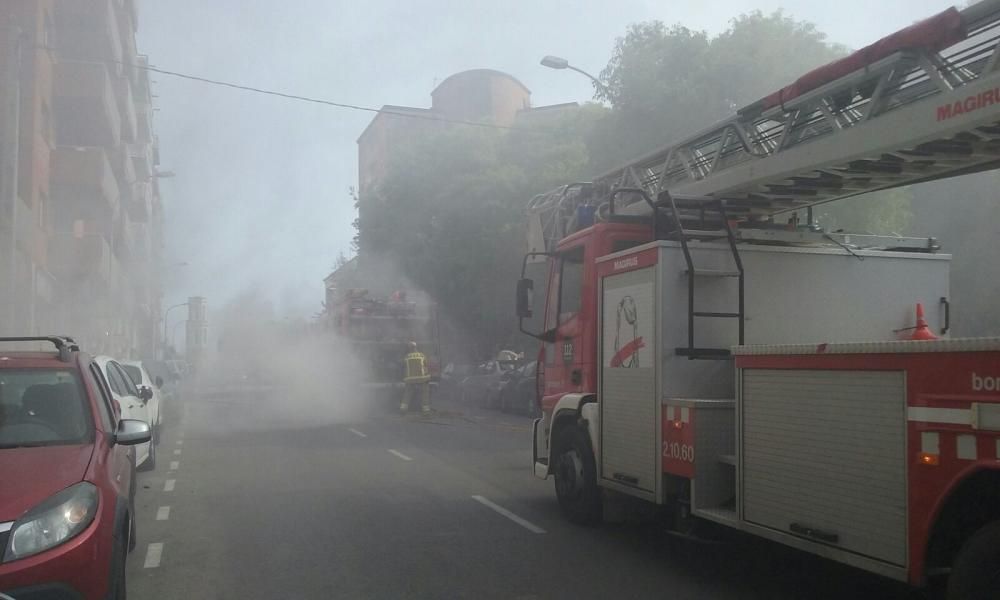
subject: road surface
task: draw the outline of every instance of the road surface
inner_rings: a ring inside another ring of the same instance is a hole
[[[128,562],[128,587],[131,600],[287,598],[431,598],[509,599],[616,598],[723,599],[859,598],[900,599],[915,597],[896,584],[767,543],[749,540],[723,546],[701,546],[672,539],[646,527],[627,524],[584,529],[562,520],[550,481],[535,480],[530,473],[529,418],[445,405],[433,418],[405,417],[381,410],[347,422],[327,422],[311,417],[278,424],[261,409],[281,402],[279,398],[233,401],[192,397],[170,406],[155,471],[140,474],[137,508],[138,545]]]

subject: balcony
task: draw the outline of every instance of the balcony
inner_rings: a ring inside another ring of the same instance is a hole
[[[149,179],[153,174],[155,164],[154,159],[154,151],[152,143],[139,143],[130,145],[130,153],[132,157],[134,170],[139,180]]]
[[[118,106],[120,111],[121,129],[121,140],[130,143],[136,141],[138,133],[138,127],[136,107],[132,91],[132,86],[128,77],[123,76],[113,77],[112,85],[114,89]]]
[[[108,151],[108,156],[111,167],[114,174],[117,179],[123,197],[130,193],[132,184],[137,180],[136,174],[129,146],[126,144],[119,144]]]
[[[152,215],[152,185],[147,182],[140,181],[133,184],[132,193],[128,203],[125,205],[131,220],[136,223],[148,223]]]
[[[136,245],[133,228],[131,221],[128,217],[127,213],[123,213],[114,228],[113,246],[113,250],[115,254],[123,263],[127,263],[136,257]]]
[[[96,282],[105,287],[111,283],[114,260],[107,239],[100,235],[85,235],[78,237],[69,233],[60,233],[52,236],[49,241],[49,270],[59,283],[76,284],[87,281]]]
[[[106,153],[102,148],[90,147],[58,147],[52,152],[51,175],[51,196],[54,203],[60,205],[58,211],[62,211],[66,217],[65,221],[70,225],[74,220],[93,221],[108,221],[118,212],[120,195],[118,185]]]
[[[152,253],[152,240],[150,234],[149,226],[145,223],[132,222],[129,227],[132,233],[130,233],[134,247],[134,257],[137,262],[145,263],[151,259]]]
[[[55,13],[56,37],[59,41],[59,58],[89,60],[94,61],[109,60],[114,63],[123,63],[123,46],[119,30],[118,20],[111,0],[56,0]]]
[[[118,144],[122,134],[122,123],[117,100],[107,68],[103,64],[66,61],[55,64],[55,76],[53,93],[57,144],[65,146],[114,146]]]

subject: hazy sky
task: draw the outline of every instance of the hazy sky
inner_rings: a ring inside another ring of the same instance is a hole
[[[431,88],[450,74],[470,68],[493,68],[513,74],[529,87],[534,105],[589,100],[593,92],[587,80],[573,72],[548,70],[537,64],[544,54],[557,54],[596,74],[606,65],[615,41],[630,23],[654,19],[718,33],[732,17],[758,8],[766,12],[781,8],[796,18],[813,22],[833,40],[856,48],[953,4],[945,0],[838,0],[702,0],[695,2],[632,0],[510,0],[501,3],[476,0],[390,2],[385,0],[346,2],[334,0],[139,0],[139,47],[156,67],[375,108],[385,103],[429,107]],[[311,314],[319,310],[323,279],[340,251],[348,252],[355,212],[347,190],[357,182],[357,139],[373,114],[293,102],[153,74],[162,169],[176,172],[176,178],[162,180],[167,239],[167,263],[189,262],[187,267],[167,267],[165,305],[192,295],[204,295],[216,308],[249,286],[268,291],[281,311]]]

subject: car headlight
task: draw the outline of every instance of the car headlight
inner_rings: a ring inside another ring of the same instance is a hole
[[[27,513],[13,525],[9,537],[8,547],[3,556],[5,562],[25,558],[57,546],[71,539],[86,529],[95,518],[98,507],[98,490],[92,483],[80,482],[52,496]]]

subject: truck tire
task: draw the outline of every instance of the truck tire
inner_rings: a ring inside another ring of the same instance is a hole
[[[556,493],[562,513],[572,522],[582,525],[594,525],[600,522],[602,517],[601,493],[596,483],[596,465],[594,455],[587,432],[579,427],[571,427],[562,433],[562,439],[558,444],[558,453],[554,458],[553,469]]]
[[[994,521],[981,528],[971,537],[965,543],[954,562],[948,581],[946,599],[951,600],[985,600],[995,598],[1000,585],[1000,521]]]

